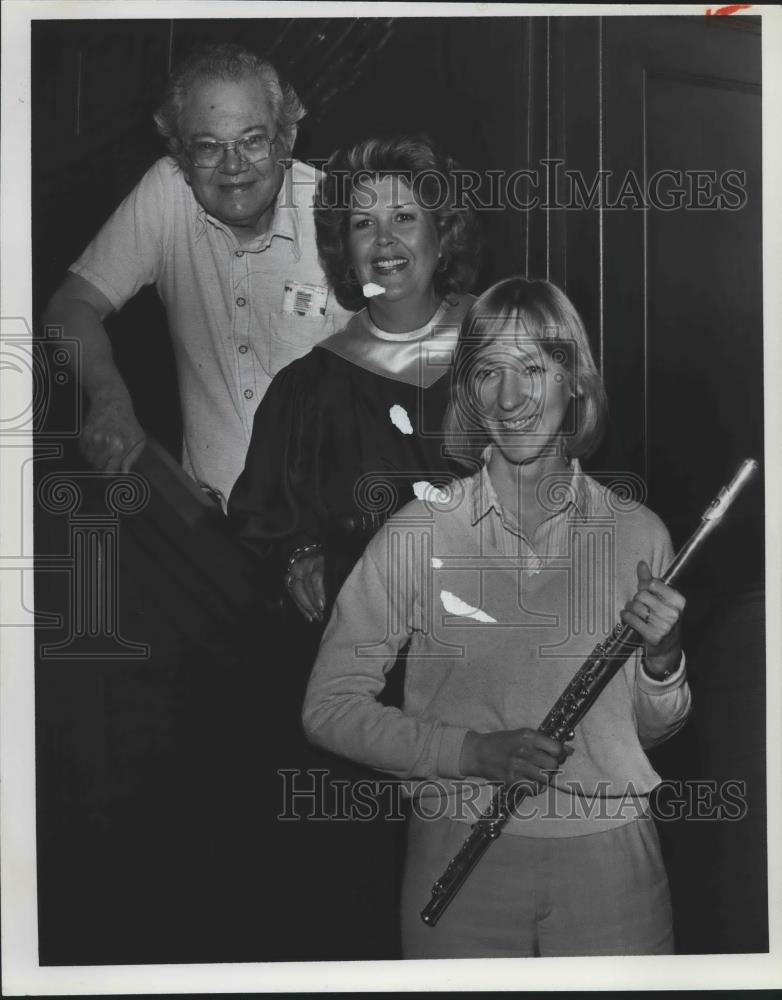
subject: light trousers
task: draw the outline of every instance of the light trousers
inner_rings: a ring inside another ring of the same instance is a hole
[[[401,905],[403,958],[422,958],[643,955],[673,954],[673,935],[669,889],[654,822],[650,818],[635,820],[607,832],[562,838],[537,838],[503,834],[491,844],[434,928],[425,925],[418,914],[430,898],[431,885],[464,842],[470,826],[447,819],[427,820],[411,817]]]

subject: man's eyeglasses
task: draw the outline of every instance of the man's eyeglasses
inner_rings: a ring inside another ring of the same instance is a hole
[[[234,148],[244,161],[251,163],[255,163],[269,158],[274,139],[262,134],[253,134],[236,140],[226,141],[207,139],[194,141],[187,148],[187,153],[192,162],[196,167],[205,168],[215,168],[221,165],[226,155],[228,148]]]

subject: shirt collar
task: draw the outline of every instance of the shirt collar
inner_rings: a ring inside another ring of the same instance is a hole
[[[571,476],[568,481],[566,473],[552,481],[552,487],[548,493],[552,515],[561,513],[571,505],[584,518],[588,517],[591,507],[591,493],[588,478],[581,468],[578,459],[573,459],[571,463]],[[475,525],[493,509],[500,517],[504,517],[504,512],[488,472],[488,462],[491,452],[491,445],[484,451],[482,469],[473,477],[471,525]]]
[[[293,249],[297,262],[301,257],[300,234],[301,230],[298,206],[296,205],[293,195],[292,171],[289,166],[285,171],[283,182],[277,197],[275,211],[272,224],[268,234],[268,244],[274,236],[290,239],[293,244]]]
[[[292,172],[289,166],[285,171],[282,185],[277,195],[272,223],[268,231],[242,246],[245,251],[261,250],[267,248],[275,236],[291,240],[294,257],[298,262],[301,258],[300,236],[301,228],[298,207],[295,203],[293,196]],[[207,213],[206,209],[193,196],[195,211],[193,219],[194,234],[197,241],[205,234],[207,222],[225,231],[230,232],[224,223]]]

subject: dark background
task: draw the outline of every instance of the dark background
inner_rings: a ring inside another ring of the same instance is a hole
[[[162,151],[151,118],[172,60],[199,40],[235,40],[268,54],[310,108],[295,152],[301,159],[325,159],[336,147],[375,134],[426,131],[466,167],[479,171],[539,168],[542,160],[559,158],[591,182],[599,168],[613,172],[612,192],[630,171],[642,181],[661,169],[745,171],[747,202],[740,210],[547,209],[483,211],[489,253],[477,290],[511,273],[552,279],[568,292],[586,322],[611,400],[610,434],[588,468],[596,474],[633,473],[645,484],[647,504],[664,518],[678,546],[744,456],[763,457],[760,24],[756,18],[517,18],[265,20],[45,21],[33,22],[33,272],[36,315],[102,222]],[[143,514],[117,519],[122,547],[115,646],[69,645],[72,595],[63,574],[38,573],[36,608],[66,612],[60,629],[39,629],[40,646],[66,645],[38,658],[39,879],[41,959],[45,963],[259,960],[252,928],[253,893],[237,908],[233,869],[206,875],[209,836],[222,837],[239,790],[217,767],[219,726],[241,727],[231,695],[226,628],[236,637],[249,627],[242,594],[229,611],[221,610],[218,543],[193,543],[181,523],[181,502],[156,496]],[[690,600],[686,650],[696,703],[692,721],[653,757],[663,777],[745,780],[750,809],[741,823],[669,823],[661,829],[672,882],[679,949],[696,953],[766,950],[762,483],[755,483],[681,585]],[[181,428],[173,361],[163,313],[153,290],[147,290],[110,321],[115,352],[144,426],[176,456]],[[74,520],[39,509],[36,524],[38,556],[69,551]],[[38,440],[50,442],[73,420],[74,397],[51,383],[51,403]],[[39,452],[38,475],[82,469],[71,438],[52,459]],[[268,687],[257,691],[262,717],[275,693]],[[128,653],[122,643],[148,644],[148,654]],[[256,643],[272,658],[269,636]]]

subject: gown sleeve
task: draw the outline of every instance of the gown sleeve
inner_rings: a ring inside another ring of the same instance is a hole
[[[283,369],[276,375],[255,413],[252,435],[243,471],[232,490],[228,505],[228,516],[234,533],[252,549],[284,565],[296,547],[319,541],[321,513],[318,464],[320,435],[318,429],[317,359],[311,353]]]

